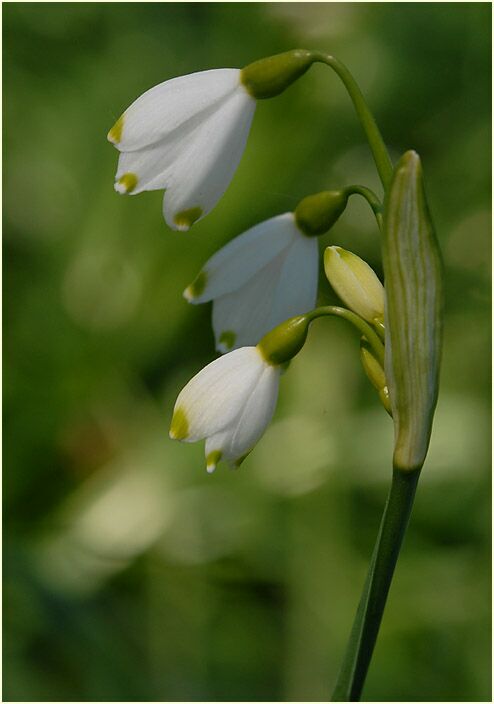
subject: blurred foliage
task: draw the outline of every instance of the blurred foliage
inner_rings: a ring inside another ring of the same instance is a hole
[[[206,260],[221,244],[264,218],[289,210],[307,193],[357,182],[379,189],[369,152],[345,90],[328,68],[317,66],[278,99],[259,103],[247,149],[230,189],[214,211],[187,235],[168,231],[162,219],[159,191],[123,199],[111,188],[118,155],[105,138],[115,119],[144,89],[173,76],[213,67],[236,66],[296,46],[329,50],[349,65],[367,97],[395,158],[410,147],[420,152],[446,268],[447,314],[442,386],[430,451],[365,692],[366,700],[486,700],[490,698],[490,138],[490,5],[481,3],[53,3],[4,4],[4,457],[5,579],[4,698],[12,700],[326,700],[338,669],[364,578],[389,481],[392,434],[390,422],[361,371],[355,334],[338,320],[314,325],[308,344],[283,378],[279,406],[270,429],[238,473],[221,466],[211,478],[205,474],[202,446],[173,443],[166,436],[174,400],[184,383],[214,356],[209,306],[189,307],[180,294]],[[380,270],[376,227],[365,204],[355,198],[326,241],[352,249]],[[330,288],[322,282],[322,299],[331,300]]]

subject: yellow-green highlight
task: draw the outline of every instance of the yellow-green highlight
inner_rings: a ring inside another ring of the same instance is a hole
[[[178,212],[174,217],[174,221],[178,229],[186,231],[202,216],[203,211],[201,207],[197,206]]]
[[[136,174],[131,172],[128,172],[118,179],[117,183],[122,186],[127,194],[132,192],[136,187],[138,182],[138,178]]]
[[[219,450],[213,450],[207,455],[206,460],[207,470],[211,471],[215,468],[222,458],[222,452]]]
[[[235,343],[237,335],[234,331],[229,330],[227,331],[223,331],[219,337],[219,344],[223,345],[227,350],[231,350]]]
[[[113,126],[108,133],[107,138],[112,144],[117,144],[121,141],[124,123],[124,115],[121,115]]]
[[[184,293],[184,296],[189,300],[199,297],[204,291],[206,287],[208,279],[207,272],[202,270],[193,281],[187,288]]]
[[[177,407],[174,412],[169,433],[171,439],[182,440],[187,438],[189,433],[189,424],[187,416],[183,408],[181,407]]]

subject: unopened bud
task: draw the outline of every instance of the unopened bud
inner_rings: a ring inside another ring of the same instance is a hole
[[[318,236],[324,234],[333,226],[344,211],[346,207],[348,199],[348,194],[343,190],[336,190],[334,191],[324,191],[304,198],[298,205],[295,210],[295,217],[297,225],[302,232],[307,236]]]
[[[379,394],[380,399],[387,412],[391,415],[391,406],[389,400],[389,395],[384,370],[375,355],[370,345],[366,339],[362,337],[361,342],[360,353],[362,365],[367,376]]]
[[[295,81],[305,73],[316,59],[311,51],[300,49],[296,49],[258,60],[248,65],[241,70],[241,82],[252,97],[259,99],[271,98],[280,94]]]
[[[324,256],[324,264],[325,272],[329,282],[342,301],[360,316],[369,322],[377,324],[384,319],[384,288],[373,270],[366,262],[356,255],[338,246],[327,247]]]

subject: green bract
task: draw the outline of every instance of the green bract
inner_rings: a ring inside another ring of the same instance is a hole
[[[418,469],[423,465],[428,447],[437,397],[442,335],[442,270],[439,250],[425,197],[420,159],[414,151],[408,151],[401,158],[395,170],[385,204],[383,249],[386,301],[385,319],[386,337],[385,370],[395,428],[394,467],[407,471]]]

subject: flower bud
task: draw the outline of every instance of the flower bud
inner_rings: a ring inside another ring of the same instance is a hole
[[[296,80],[304,74],[316,59],[311,51],[299,49],[282,53],[255,61],[242,69],[240,78],[241,82],[251,96],[257,99],[262,99],[274,97],[280,94]]]
[[[299,203],[295,210],[295,217],[297,225],[302,232],[307,236],[318,236],[324,234],[333,226],[344,211],[346,207],[348,199],[348,194],[343,190],[337,191],[326,191],[306,197]]]
[[[306,340],[309,326],[311,321],[307,315],[301,315],[290,318],[274,328],[261,339],[257,346],[263,357],[268,363],[274,366],[284,365],[292,359],[302,348]]]
[[[386,312],[385,367],[395,428],[394,467],[403,471],[420,470],[426,457],[432,426],[433,415],[437,399],[442,336],[442,269],[439,249],[427,205],[419,156],[412,150],[403,155],[396,167],[386,200],[384,215],[383,259],[386,289]]]
[[[389,394],[384,371],[381,365],[377,359],[370,345],[366,339],[362,338],[361,340],[360,353],[362,365],[367,376],[379,394],[380,399],[387,412],[391,415],[391,408],[389,400]]]
[[[369,322],[376,324],[383,321],[384,316],[384,288],[372,268],[358,256],[338,246],[327,247],[324,256],[324,264],[325,272],[329,282],[342,301],[363,318]]]

